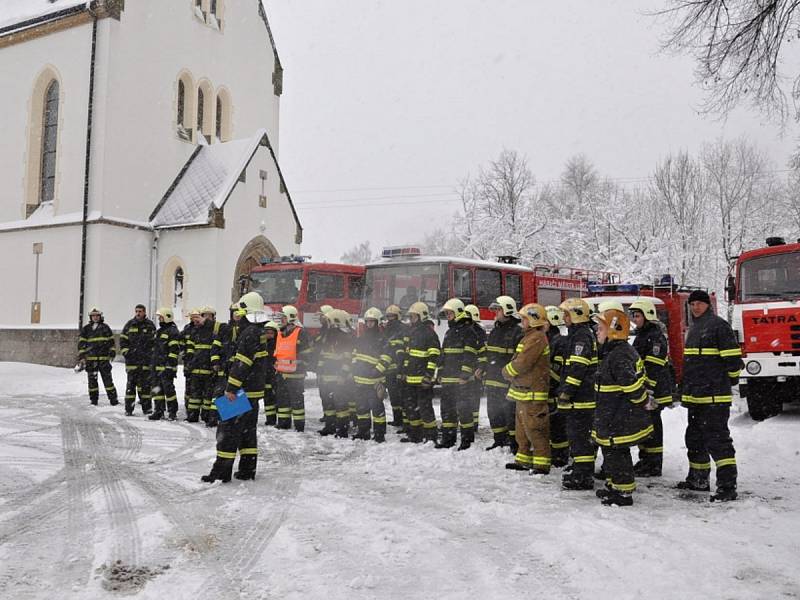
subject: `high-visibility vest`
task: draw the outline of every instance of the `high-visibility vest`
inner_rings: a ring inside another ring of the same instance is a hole
[[[301,328],[295,327],[288,336],[284,336],[283,332],[279,332],[276,340],[275,357],[275,368],[278,372],[285,373],[292,373],[296,372],[297,366],[297,344]]]

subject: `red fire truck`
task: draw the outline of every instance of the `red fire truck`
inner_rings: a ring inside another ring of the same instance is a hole
[[[626,310],[637,298],[646,297],[654,303],[660,321],[666,326],[669,343],[670,361],[675,372],[676,385],[682,380],[683,349],[686,333],[691,323],[691,315],[688,305],[688,297],[695,288],[675,286],[671,275],[665,275],[656,282],[645,284],[624,283],[607,285],[601,284],[588,285],[588,296],[583,299],[596,311],[601,302],[612,298],[619,301]],[[716,297],[711,293],[712,305],[716,308]]]
[[[745,365],[739,393],[746,398],[750,415],[755,420],[762,420],[782,412],[784,403],[800,399],[800,243],[787,243],[781,238],[767,238],[766,247],[744,252],[737,258],[733,273],[728,279],[726,290],[728,301],[733,304],[731,324],[740,339]]]
[[[289,304],[297,307],[302,325],[314,333],[320,328],[318,313],[320,307],[325,304],[357,314],[360,310],[364,279],[364,267],[356,265],[308,262],[310,257],[296,256],[290,256],[263,260],[261,265],[251,269],[246,287],[261,294],[269,312],[278,312],[282,306]]]
[[[587,270],[539,265],[528,267],[515,264],[513,257],[502,257],[496,262],[441,256],[423,256],[418,247],[392,247],[383,250],[381,262],[366,265],[364,309],[374,306],[382,310],[394,303],[404,311],[417,301],[425,301],[434,316],[447,299],[456,297],[468,304],[475,304],[480,309],[482,320],[491,322],[495,314],[488,307],[499,295],[508,295],[515,299],[519,307],[529,302],[538,302],[544,305],[559,304],[568,297],[586,295],[588,283],[594,282],[609,284],[618,279],[618,274]],[[441,327],[443,335],[444,325],[440,323],[437,332]]]

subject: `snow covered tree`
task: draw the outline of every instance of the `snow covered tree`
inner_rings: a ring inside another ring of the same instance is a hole
[[[374,255],[371,249],[370,241],[365,241],[358,244],[343,254],[340,259],[342,263],[347,264],[363,265],[372,261]]]

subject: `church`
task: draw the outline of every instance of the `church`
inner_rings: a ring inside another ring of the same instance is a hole
[[[92,306],[98,306],[113,329],[119,330],[141,302],[152,315],[159,306],[175,307],[176,321],[185,321],[189,307],[212,304],[225,319],[229,304],[239,296],[241,279],[263,258],[300,253],[303,231],[279,166],[279,114],[283,72],[262,0],[4,0],[0,6],[0,69],[4,82],[0,110],[0,130],[6,134],[0,149],[0,272],[5,288],[0,297],[0,359],[66,364],[73,360],[78,326]]]

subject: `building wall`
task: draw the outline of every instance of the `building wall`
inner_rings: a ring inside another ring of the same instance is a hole
[[[55,198],[54,203],[58,214],[82,210],[87,112],[88,78],[91,49],[91,25],[82,25],[4,48],[0,52],[0,73],[4,83],[13,82],[13,85],[3,85],[0,97],[0,129],[3,133],[3,142],[0,147],[0,222],[15,221],[25,218],[26,187],[38,190],[38,172],[29,177],[27,166],[30,153],[41,153],[41,142],[37,139],[33,144],[29,138],[33,121],[41,121],[42,115],[38,110],[31,114],[34,107],[33,92],[40,75],[47,69],[56,74],[60,83],[59,119]]]

